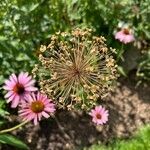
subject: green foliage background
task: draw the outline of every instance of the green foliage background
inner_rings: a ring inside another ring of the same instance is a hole
[[[114,32],[117,28],[119,21],[123,21],[130,24],[135,31],[136,41],[134,44],[135,46],[145,51],[144,58],[139,59],[137,68],[139,69],[137,75],[145,79],[149,80],[150,74],[149,66],[150,64],[149,43],[150,37],[150,18],[148,17],[150,14],[150,4],[149,0],[111,0],[92,0],[40,0],[3,0],[0,4],[0,70],[0,84],[2,84],[4,79],[12,72],[28,71],[30,72],[31,68],[36,60],[36,54],[38,54],[37,50],[38,50],[41,44],[46,44],[53,33],[59,31],[64,31],[69,30],[76,27],[88,27],[93,29],[96,35],[104,35],[108,39],[107,41],[108,45],[117,49],[117,55],[119,55],[122,44],[114,39]],[[128,49],[128,46],[124,45],[124,49]],[[130,44],[131,48],[133,44]]]

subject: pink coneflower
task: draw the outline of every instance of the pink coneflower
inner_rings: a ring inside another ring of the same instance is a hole
[[[31,95],[26,96],[25,101],[22,101],[21,106],[20,104],[19,116],[21,116],[25,121],[29,121],[33,120],[35,125],[37,125],[38,121],[40,121],[42,117],[42,116],[46,118],[50,117],[50,113],[51,114],[55,111],[55,107],[53,106],[55,106],[52,101],[53,100],[48,99],[47,96],[42,94],[38,92],[37,94],[33,93],[29,94]]]
[[[131,30],[127,28],[123,28],[123,29],[115,34],[115,39],[117,39],[121,42],[125,44],[132,42],[135,40],[134,36],[131,32]]]
[[[102,125],[105,124],[108,120],[108,114],[109,116],[108,111],[109,110],[104,110],[106,109],[101,106],[97,106],[93,109],[92,109],[90,113],[88,114],[93,117],[92,121],[98,125]]]
[[[18,76],[18,77],[14,74],[11,75],[8,80],[5,81],[5,85],[3,87],[4,89],[8,91],[8,92],[5,96],[6,100],[7,98],[7,103],[11,102],[12,103],[11,106],[12,108],[16,108],[21,100],[23,100],[25,96],[29,94],[30,92],[37,91],[37,88],[34,87],[35,80],[33,80],[31,76],[29,76],[27,72],[25,73],[21,72]]]

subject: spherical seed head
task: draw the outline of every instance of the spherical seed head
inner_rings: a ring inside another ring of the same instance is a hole
[[[92,37],[90,29],[80,30],[81,29],[76,29],[69,33],[64,32],[62,33],[58,33],[51,37],[51,42],[41,55],[40,53],[39,59],[41,63],[39,63],[38,68],[34,75],[38,75],[39,79],[39,83],[41,87],[41,90],[47,94],[54,99],[59,106],[66,107],[66,109],[69,104],[69,110],[72,106],[72,108],[84,108],[91,108],[96,102],[96,100],[102,97],[107,94],[110,90],[114,81],[117,77],[115,61],[110,54],[111,51],[107,48],[106,44],[104,43],[105,39],[104,37]]]

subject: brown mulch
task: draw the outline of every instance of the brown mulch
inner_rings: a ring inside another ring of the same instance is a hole
[[[17,134],[17,136],[25,142],[29,146],[31,150],[71,150],[75,149],[78,150],[83,147],[87,147],[94,143],[101,142],[107,143],[114,138],[127,138],[134,133],[137,129],[145,124],[150,123],[150,84],[141,85],[136,88],[136,83],[133,77],[129,79],[121,79],[117,86],[115,90],[106,100],[102,101],[102,104],[108,109],[110,114],[109,116],[109,120],[108,124],[103,126],[97,127],[91,122],[90,118],[87,114],[79,112],[62,112],[62,111],[57,114],[57,118],[59,121],[59,125],[55,119],[46,120],[42,121],[39,125],[35,126],[33,124],[29,124],[24,128],[12,134]],[[15,148],[4,146],[1,150],[15,150]]]

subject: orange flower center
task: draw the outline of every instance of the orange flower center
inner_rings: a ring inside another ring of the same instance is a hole
[[[101,119],[102,116],[100,114],[96,114],[96,118],[99,119]]]
[[[18,83],[14,86],[13,90],[14,92],[20,95],[24,93],[25,90],[23,85],[19,83]]]
[[[129,35],[130,33],[128,29],[126,28],[124,28],[123,31],[124,34]]]
[[[43,111],[44,110],[44,106],[43,102],[39,100],[40,101],[36,101],[32,102],[31,106],[31,110],[36,113],[39,113]]]

